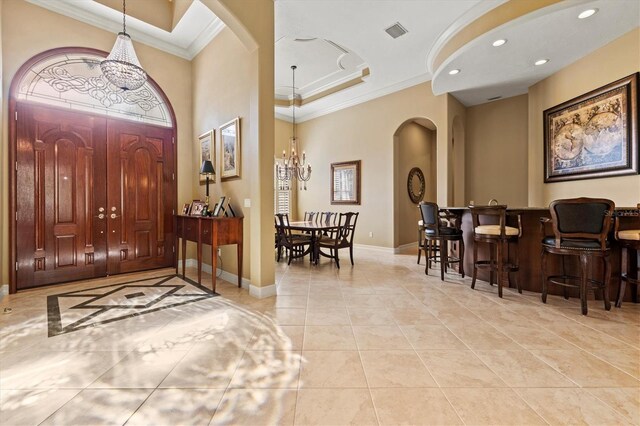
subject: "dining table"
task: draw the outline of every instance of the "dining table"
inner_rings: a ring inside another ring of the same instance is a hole
[[[319,255],[317,247],[317,242],[320,235],[329,235],[338,230],[339,226],[338,224],[326,223],[311,221],[293,221],[289,223],[288,228],[292,231],[299,231],[310,234],[313,248],[311,252],[311,262],[317,264],[319,259]]]

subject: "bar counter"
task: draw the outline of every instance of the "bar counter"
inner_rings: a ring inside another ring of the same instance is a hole
[[[540,226],[540,217],[551,218],[549,208],[529,207],[522,208],[507,208],[507,225],[517,227],[517,217],[513,215],[517,213],[521,214],[522,236],[518,242],[519,272],[515,273],[523,290],[541,293],[542,287],[541,253],[543,236]],[[472,276],[473,270],[473,229],[471,213],[469,207],[444,207],[440,210],[447,210],[461,217],[461,226],[465,247],[464,265],[465,275]],[[614,224],[609,237],[611,243],[611,261],[612,271],[610,287],[610,299],[615,301],[620,281],[622,262],[621,250],[613,236]],[[618,216],[621,230],[628,229],[637,229],[640,224],[640,218],[632,216]],[[548,274],[559,274],[562,269],[561,256],[550,255],[547,262]],[[565,266],[568,273],[577,276],[581,275],[577,256],[565,256]],[[604,265],[595,257],[590,273],[590,277],[602,281]],[[625,301],[637,300],[637,286],[627,286]],[[489,253],[488,244],[480,244],[478,252],[478,259],[489,259]],[[489,270],[478,269],[477,279],[489,282]],[[549,284],[549,294],[562,295],[562,287]],[[633,272],[637,269],[638,261],[637,257],[629,256],[628,261]],[[515,251],[510,244],[509,257],[510,262],[515,262]],[[616,208],[616,212],[637,211],[636,207],[628,208]],[[569,297],[579,297],[578,289],[569,289]],[[547,236],[553,235],[552,227],[548,224],[545,231]],[[512,279],[508,286],[514,288],[516,282]],[[456,245],[453,250],[457,254],[458,249]]]

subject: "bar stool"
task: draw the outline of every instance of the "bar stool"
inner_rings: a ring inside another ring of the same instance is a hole
[[[436,241],[427,241],[425,238],[425,229],[423,220],[419,220],[418,223],[418,257],[417,264],[420,264],[422,252],[425,251],[425,253],[431,253],[435,262],[439,262],[439,246]],[[430,262],[429,258],[427,256],[427,262]],[[427,244],[427,246],[424,245]]]
[[[638,229],[624,230],[619,230],[620,219],[616,220],[616,238],[622,249],[622,258],[626,257],[626,271],[622,271],[616,304],[616,307],[620,308],[624,297],[626,284],[628,283],[633,285],[640,286],[640,268],[636,267],[637,269],[635,278],[630,276],[632,265],[632,259],[637,259],[637,254],[640,250],[640,226]],[[640,218],[640,204],[638,204],[636,213]]]
[[[615,205],[613,201],[607,199],[583,198],[555,200],[550,205],[551,221],[553,225],[554,236],[545,237],[542,242],[542,302],[546,304],[548,284],[552,283],[566,287],[579,288],[580,292],[582,314],[587,315],[587,287],[602,289],[605,309],[610,311],[611,307],[609,299],[609,285],[611,276],[610,255],[610,246],[607,238],[610,228]],[[548,253],[563,256],[578,256],[580,260],[581,272],[579,277],[566,274],[547,276],[547,261]],[[591,261],[595,256],[604,260],[604,281],[600,282],[588,277]],[[543,217],[542,223],[550,221]]]
[[[492,205],[490,206],[469,206],[472,216],[474,239],[473,261],[474,267],[471,288],[474,289],[477,276],[477,269],[490,269],[490,284],[493,285],[495,272],[497,273],[498,295],[502,299],[503,275],[506,271],[508,284],[510,280],[510,273],[519,271],[518,241],[522,234],[521,213],[508,214],[517,217],[518,227],[506,226],[507,205]],[[478,249],[479,243],[489,244],[490,260],[478,260]],[[515,263],[509,263],[509,252],[510,244],[515,245]],[[516,275],[514,279],[519,293],[523,293]],[[504,259],[505,250],[507,255],[506,263]],[[487,220],[492,223],[481,223]]]
[[[465,277],[463,264],[464,254],[464,243],[462,230],[455,226],[443,226],[443,219],[451,224],[454,217],[440,211],[436,203],[426,202],[422,202],[418,205],[422,218],[424,233],[424,248],[426,261],[425,274],[427,275],[432,261],[436,258],[435,252],[432,252],[432,247],[438,242],[441,276],[441,280],[444,281],[444,275],[448,266],[454,263],[458,263],[461,276]],[[458,241],[460,245],[459,257],[449,257],[448,248],[449,241]]]

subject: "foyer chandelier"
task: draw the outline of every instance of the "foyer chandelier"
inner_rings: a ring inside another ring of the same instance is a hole
[[[306,164],[306,155],[303,150],[301,159],[299,156],[298,143],[296,135],[295,106],[296,102],[295,85],[295,71],[297,67],[291,65],[293,82],[292,87],[293,94],[292,115],[292,136],[289,141],[289,157],[283,149],[282,157],[282,161],[276,163],[276,171],[277,179],[281,181],[291,181],[296,180],[302,183],[301,189],[307,190],[306,182],[309,181],[311,174],[311,168],[310,164]]]
[[[99,64],[103,74],[108,81],[123,90],[134,90],[139,88],[147,81],[147,74],[142,68],[136,54],[130,37],[126,32],[126,0],[123,0],[123,31],[118,33],[116,41],[108,57]]]

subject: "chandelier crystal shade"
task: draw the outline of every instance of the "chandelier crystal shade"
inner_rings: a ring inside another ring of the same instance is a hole
[[[142,68],[134,49],[131,38],[126,32],[126,7],[125,0],[123,0],[123,31],[118,34],[116,41],[108,57],[99,64],[106,79],[113,84],[123,90],[134,90],[140,88],[147,80],[147,74]]]
[[[293,91],[292,104],[292,136],[289,141],[289,155],[287,158],[287,152],[283,150],[281,161],[276,162],[276,171],[277,179],[281,181],[292,181],[296,180],[302,183],[301,189],[307,190],[306,182],[309,181],[311,174],[311,165],[306,163],[306,155],[303,150],[302,157],[299,156],[298,141],[296,134],[295,109],[297,99],[295,92],[295,71],[297,66],[291,66],[293,78],[292,91]]]

